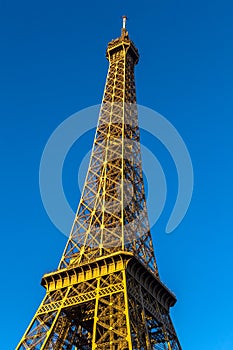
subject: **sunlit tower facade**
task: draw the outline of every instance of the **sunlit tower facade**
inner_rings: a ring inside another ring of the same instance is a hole
[[[46,289],[46,294],[43,300],[16,349],[21,350],[51,350],[152,350],[157,349],[180,350],[181,347],[170,317],[170,309],[176,302],[176,297],[160,280],[154,252],[147,212],[144,185],[143,181],[134,73],[134,68],[139,59],[139,54],[126,29],[126,18],[124,15],[121,36],[108,44],[106,55],[109,62],[109,68],[88,170],[78,208],[67,244],[57,270],[43,276],[41,283]]]

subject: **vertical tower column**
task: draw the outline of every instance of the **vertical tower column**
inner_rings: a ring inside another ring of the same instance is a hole
[[[134,66],[138,63],[139,55],[137,49],[129,38],[128,33],[123,26],[121,37],[109,43],[106,54],[109,64],[109,69],[95,137],[88,171],[81,198],[69,239],[59,266],[60,268],[86,261],[90,261],[100,256],[121,250],[134,252],[140,260],[158,275],[154,254],[148,219],[142,171],[140,145],[134,73]]]

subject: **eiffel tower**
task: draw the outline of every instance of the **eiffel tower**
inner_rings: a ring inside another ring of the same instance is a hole
[[[157,349],[180,350],[181,347],[170,317],[169,310],[176,302],[176,297],[160,280],[153,247],[147,213],[141,161],[140,142],[136,102],[134,67],[138,62],[139,54],[126,29],[126,17],[123,15],[123,24],[120,37],[110,42],[107,48],[106,55],[109,62],[109,68],[89,166],[79,205],[67,244],[57,270],[43,276],[41,283],[46,290],[46,294],[43,300],[16,349],[21,350],[47,350],[51,349],[56,350],[148,350]]]

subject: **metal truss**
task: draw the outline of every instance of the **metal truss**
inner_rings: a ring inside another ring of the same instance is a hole
[[[110,64],[89,166],[79,205],[69,238],[57,270],[43,276],[41,284],[46,288],[46,295],[16,349],[17,350],[176,350],[181,350],[168,310],[175,304],[176,298],[160,280],[156,263],[148,219],[142,170],[134,75],[134,66],[138,63],[139,55],[124,26],[121,37],[110,42],[107,49],[107,58]]]
[[[97,349],[110,350],[172,349],[177,350],[181,349],[169,315],[169,309],[176,301],[175,296],[137,259],[132,254],[121,251],[101,258],[97,261],[90,263],[55,271],[43,277],[42,283],[47,289],[46,295],[20,343],[16,349],[21,350],[29,349],[34,350],[38,349],[91,350]]]
[[[88,171],[82,195],[72,229],[59,268],[67,267],[71,263],[87,262],[120,249],[134,252],[151,270],[158,274],[151,237],[147,213],[141,161],[140,140],[136,102],[134,71],[134,66],[138,62],[139,54],[133,43],[129,40],[127,32],[123,31],[121,37],[109,43],[107,51],[107,57],[110,63],[103,100],[101,108]]]

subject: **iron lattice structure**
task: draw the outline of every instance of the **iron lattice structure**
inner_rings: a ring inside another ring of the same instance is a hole
[[[176,298],[160,280],[154,254],[147,213],[142,171],[135,89],[134,68],[138,61],[139,55],[125,28],[125,17],[121,36],[108,44],[107,55],[109,62],[109,69],[88,171],[83,191],[71,232],[58,268],[55,272],[44,275],[41,283],[46,289],[46,295],[16,349],[20,350],[33,349],[50,350],[89,350],[99,349],[104,350],[181,349],[179,342],[170,317],[169,310],[176,302]]]

